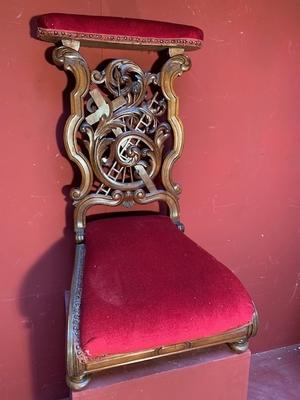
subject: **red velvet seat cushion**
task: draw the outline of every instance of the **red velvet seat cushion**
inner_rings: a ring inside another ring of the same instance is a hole
[[[73,39],[81,41],[85,44],[92,44],[100,46],[114,45],[115,46],[126,45],[131,47],[159,49],[169,47],[180,47],[189,50],[194,50],[200,47],[203,36],[203,32],[198,28],[190,26],[164,22],[126,18],[101,16],[93,16],[69,14],[52,13],[39,16],[37,21],[38,27],[38,37],[43,40],[54,42],[64,39]]]
[[[247,324],[251,321],[254,310],[252,302],[246,290],[232,272],[181,232],[177,228],[166,216],[132,216],[92,222],[87,225],[87,251],[83,282],[83,291],[81,309],[81,345],[87,355],[93,357],[149,349],[214,335]]]

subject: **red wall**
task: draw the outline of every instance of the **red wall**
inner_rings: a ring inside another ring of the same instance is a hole
[[[115,1],[54,0],[50,1],[15,0],[2,3],[0,19],[1,38],[2,140],[1,173],[2,203],[0,307],[2,322],[1,336],[0,393],[1,400],[56,400],[67,394],[64,382],[64,291],[69,285],[72,262],[71,210],[66,205],[67,186],[72,180],[72,169],[63,156],[61,133],[64,119],[61,93],[66,84],[66,75],[45,60],[47,44],[30,38],[29,20],[33,15],[54,11],[149,18],[197,25],[205,30],[205,45],[202,51],[191,53],[194,68],[177,82],[177,90],[181,98],[181,115],[186,128],[185,153],[176,168],[176,179],[183,184],[182,215],[188,235],[232,268],[246,285],[256,301],[261,317],[260,334],[251,342],[254,352],[300,341],[300,267],[300,228],[299,94],[300,84],[300,3],[296,1],[227,0]],[[92,56],[91,64],[95,66],[102,57],[112,53],[100,50],[84,50],[84,54]],[[129,55],[144,66],[155,56],[137,52]]]

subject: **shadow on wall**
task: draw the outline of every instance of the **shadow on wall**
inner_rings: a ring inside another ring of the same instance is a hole
[[[67,396],[68,392],[65,382],[65,321],[64,294],[65,288],[69,287],[72,265],[72,260],[73,236],[68,234],[57,242],[31,267],[29,272],[23,282],[20,292],[20,310],[28,322],[28,330],[30,331],[29,348],[31,363],[30,367],[32,379],[32,400],[56,400]]]
[[[65,324],[66,320],[65,313],[64,296],[65,290],[70,288],[74,251],[73,214],[71,201],[66,199],[66,226],[64,230],[63,237],[53,244],[45,254],[31,267],[21,286],[19,296],[20,300],[19,307],[22,314],[28,322],[28,330],[30,330],[30,342],[29,349],[31,357],[32,395],[31,400],[55,400],[68,396],[68,389],[65,382]],[[62,96],[62,112],[56,127],[56,135],[57,145],[62,156],[66,157],[63,140],[63,131],[65,122],[69,114],[69,94],[74,85],[74,81],[70,78]],[[48,48],[45,53],[46,61],[53,64],[51,54],[53,48]],[[73,185],[73,181],[70,185],[63,187],[62,192],[68,199],[70,189]],[[36,21],[34,17],[30,22],[30,30],[33,37]],[[77,178],[74,169],[74,182]]]

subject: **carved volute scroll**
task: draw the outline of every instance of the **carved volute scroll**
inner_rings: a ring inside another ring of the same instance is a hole
[[[160,73],[145,72],[135,63],[127,59],[118,59],[111,61],[101,70],[90,71],[84,58],[73,48],[63,46],[55,49],[53,55],[54,62],[73,73],[76,83],[70,97],[71,103],[71,114],[65,125],[64,137],[65,145],[69,158],[79,167],[82,177],[80,187],[72,189],[71,195],[75,206],[75,227],[78,242],[82,243],[87,209],[95,205],[122,206],[131,207],[135,204],[146,204],[156,201],[163,201],[167,203],[172,221],[180,226],[178,198],[180,186],[172,182],[171,171],[175,162],[181,155],[183,144],[183,129],[178,114],[178,100],[173,87],[174,79],[190,67],[189,58],[183,54],[175,54],[166,61]]]
[[[182,154],[184,139],[183,126],[179,116],[179,101],[174,90],[174,80],[184,72],[189,70],[191,66],[191,62],[189,58],[182,54],[178,54],[170,58],[164,65],[161,72],[161,87],[164,95],[168,102],[168,113],[167,117],[173,131],[173,148],[165,158],[162,169],[162,180],[166,190],[178,196],[181,192],[180,185],[171,183],[171,170],[174,164]]]
[[[71,71],[75,78],[75,86],[70,95],[71,113],[65,125],[64,134],[64,143],[69,158],[79,167],[82,178],[80,188],[73,189],[71,192],[71,197],[75,200],[80,200],[90,192],[93,180],[93,172],[90,164],[79,148],[77,141],[77,133],[84,118],[84,99],[88,92],[90,84],[90,73],[86,61],[78,52],[71,48],[62,46],[64,47],[55,48],[53,54],[53,61],[59,66],[64,66],[65,70]]]

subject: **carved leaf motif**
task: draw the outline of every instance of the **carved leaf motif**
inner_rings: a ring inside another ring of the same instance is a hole
[[[127,198],[122,201],[125,206],[131,206],[134,197],[129,198],[129,192],[144,188],[150,191],[155,189],[154,181],[161,169],[163,147],[171,132],[170,124],[161,121],[166,111],[166,101],[160,93],[158,85],[159,80],[157,75],[145,72],[137,65],[129,60],[114,60],[102,71],[95,70],[91,74],[92,85],[89,93],[90,97],[86,99],[86,120],[81,124],[80,131],[84,136],[83,142],[88,152],[91,165],[95,176],[98,182],[96,193],[102,193],[108,196],[112,196],[112,191],[119,191],[127,193]],[[148,85],[154,85],[155,90],[153,95]],[[104,112],[105,107],[108,107],[109,111]],[[104,95],[105,90],[109,95]]]

